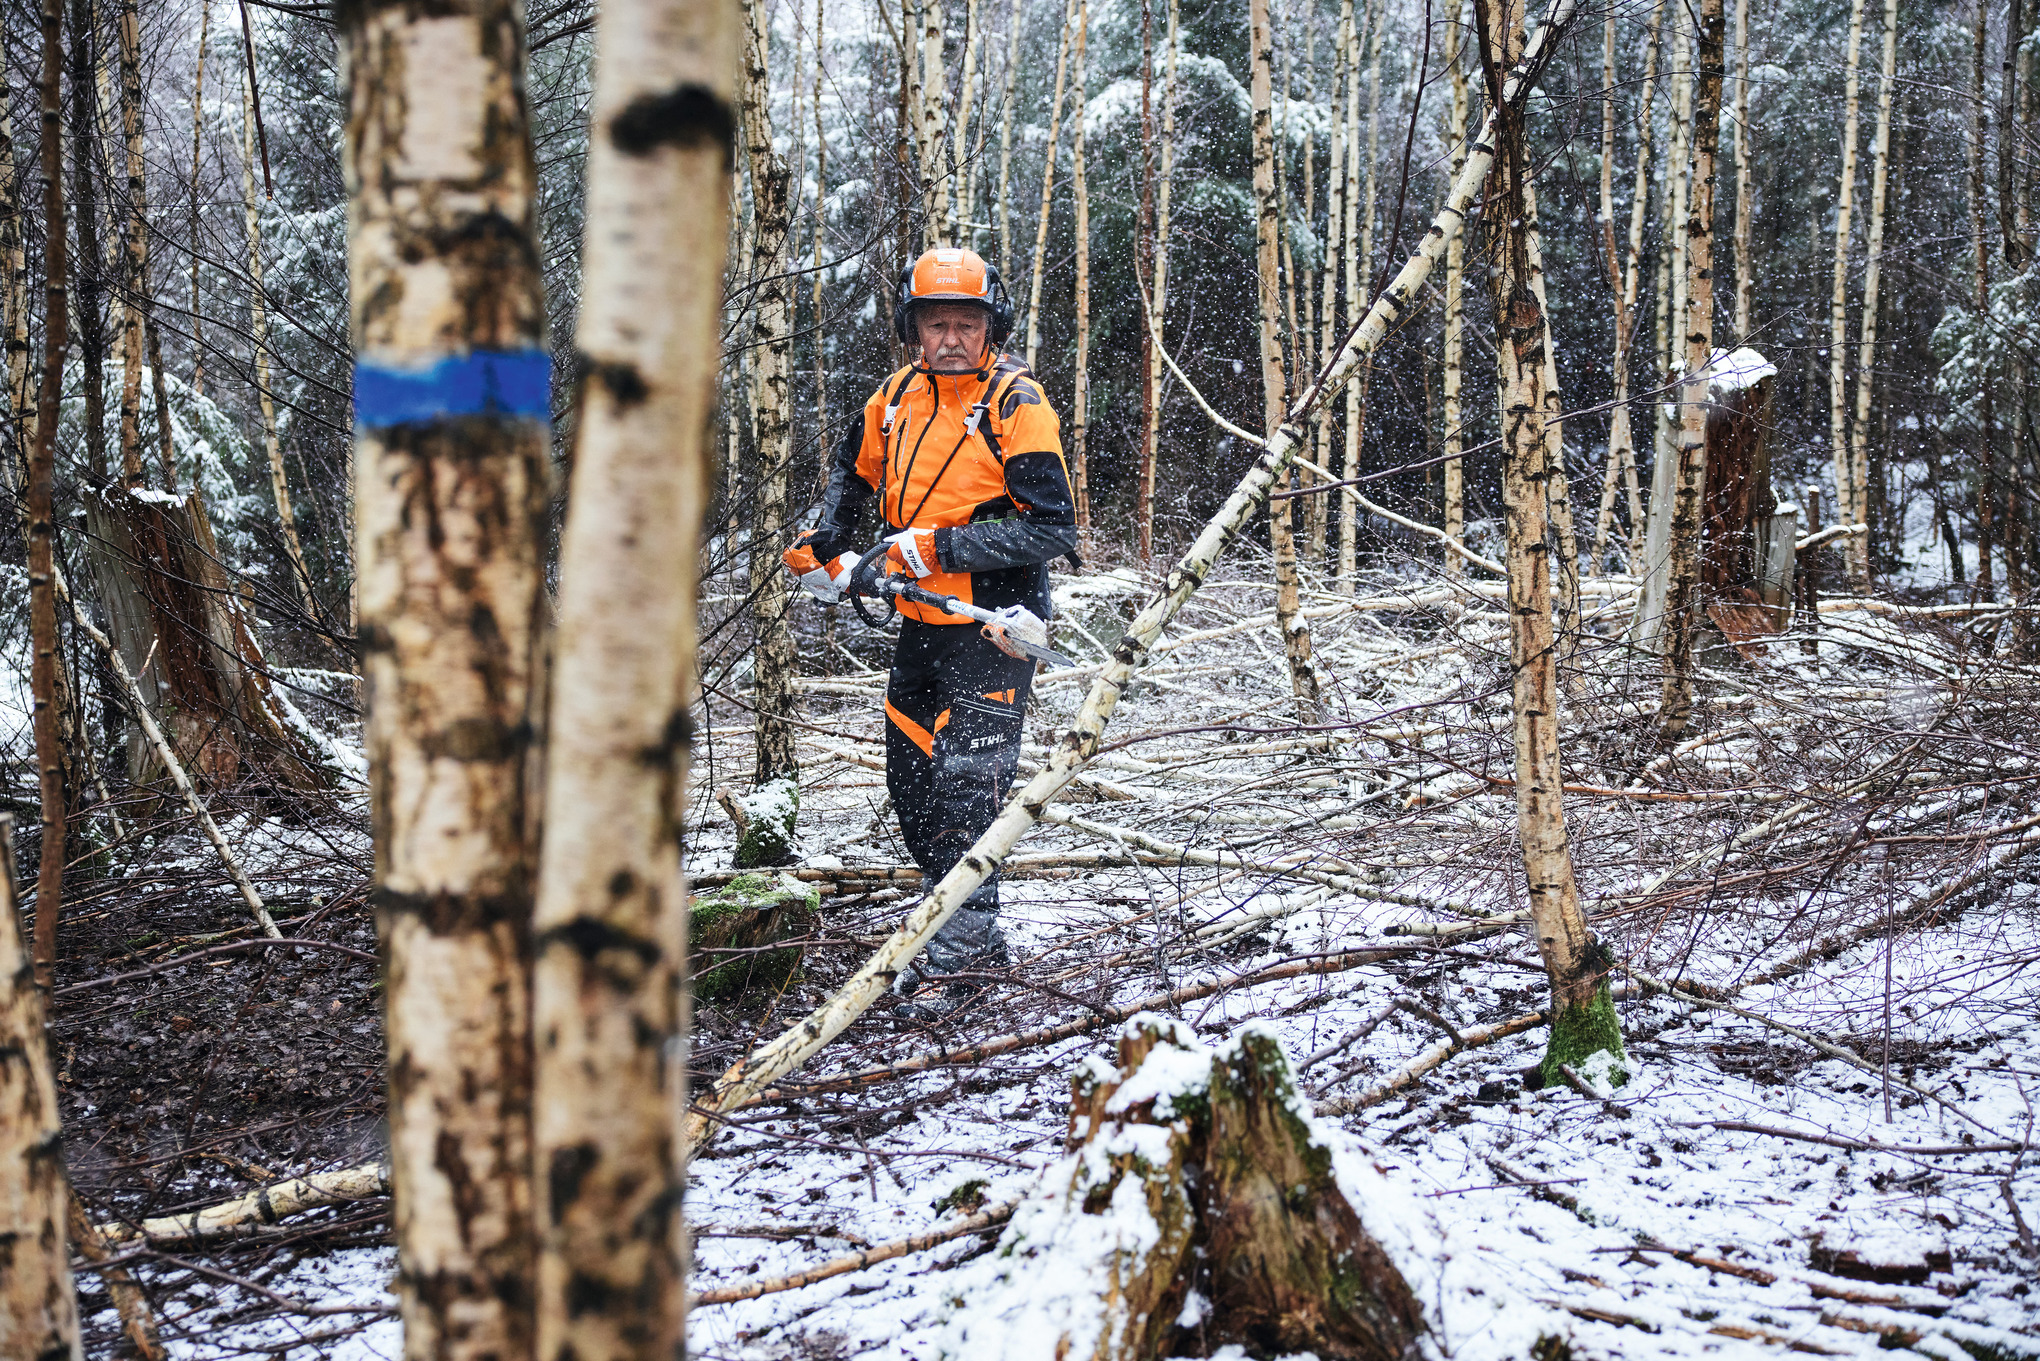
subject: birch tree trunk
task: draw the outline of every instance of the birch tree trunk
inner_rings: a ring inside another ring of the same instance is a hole
[[[1702,0],[1698,16],[1698,75],[1693,122],[1694,132],[1690,213],[1686,229],[1685,356],[1676,469],[1673,484],[1662,649],[1664,680],[1658,720],[1661,733],[1670,741],[1685,733],[1693,705],[1693,640],[1702,603],[1699,598],[1700,555],[1707,470],[1707,373],[1713,345],[1713,230],[1721,95],[1724,71],[1724,0]]]
[[[1282,423],[1287,404],[1280,330],[1280,300],[1278,274],[1278,203],[1275,180],[1275,148],[1272,110],[1273,39],[1268,0],[1250,0],[1251,88],[1253,152],[1252,173],[1257,205],[1257,297],[1265,437],[1272,439]],[[1308,725],[1318,722],[1319,698],[1317,679],[1311,661],[1311,635],[1301,613],[1291,497],[1272,505],[1269,514],[1277,590],[1276,611],[1300,723]],[[1289,480],[1286,472],[1281,479],[1285,490]]]
[[[35,437],[27,463],[24,496],[27,523],[26,568],[30,593],[32,727],[39,781],[40,834],[33,958],[37,987],[52,988],[65,860],[68,764],[59,699],[63,667],[58,629],[55,568],[54,453],[63,390],[68,331],[66,211],[62,170],[61,87],[63,67],[62,0],[41,0],[43,58],[39,96],[41,169],[44,181],[44,347]]]
[[[1494,162],[1494,117],[1490,114],[1451,193],[1411,257],[1289,411],[1258,459],[1163,581],[1157,595],[1139,612],[1041,771],[1011,796],[992,825],[834,996],[808,1016],[734,1065],[691,1107],[681,1138],[691,1157],[720,1126],[719,1116],[740,1107],[834,1039],[890,987],[892,979],[960,907],[1099,751],[1102,735],[1117,702],[1170,622],[1255,515],[1265,508],[1282,472],[1305,444],[1307,431],[1327,396],[1348,381],[1394,326],[1408,318],[1448,240],[1463,228],[1466,211]],[[1576,0],[1557,0],[1523,57],[1500,82],[1499,107],[1518,110],[1577,12]],[[1568,1035],[1580,1032],[1569,1010],[1562,1019]],[[1613,1025],[1612,1005],[1602,1001],[1609,1024]]]
[[[1355,19],[1355,0],[1341,0],[1339,24],[1335,41],[1330,105],[1332,116],[1326,183],[1327,202],[1318,355],[1331,353],[1337,332],[1341,295],[1339,287],[1344,242],[1349,236],[1345,211],[1348,152],[1347,120],[1342,115],[1344,91],[1354,77],[1350,59]],[[1328,522],[1343,513],[1338,506],[1327,506],[1311,522],[1308,544],[1311,562],[1321,569],[1325,560]],[[1315,462],[1321,467],[1331,468],[1335,429],[1329,406],[1313,426]]]
[[[790,235],[790,168],[774,149],[770,101],[769,22],[765,0],[747,0],[744,126],[754,215],[755,326],[752,345],[755,449],[758,467],[757,511],[747,529],[756,638],[754,704],[754,783],[793,778],[799,773],[792,721],[796,711],[794,643],[788,621],[792,582],[777,560],[777,548],[786,535],[790,419],[789,382],[792,347],[787,243]]]
[[[1347,183],[1347,315],[1360,316],[1366,307],[1370,278],[1378,148],[1381,31],[1385,17],[1385,0],[1376,0],[1367,13],[1372,54],[1369,66],[1370,113],[1364,210],[1357,203],[1358,158],[1350,155]],[[1367,388],[1372,362],[1363,367],[1358,382],[1346,388],[1346,435],[1340,474],[1349,481],[1359,474],[1367,411]],[[1340,496],[1338,510],[1338,591],[1351,594],[1357,571],[1358,505]],[[1357,37],[1349,65],[1354,77],[1349,83],[1348,120],[1349,146],[1358,151],[1358,74],[1360,49]]]
[[[1013,257],[1010,193],[1015,80],[1019,63],[1019,48],[1022,24],[1020,0],[1013,0],[1009,24],[1006,68],[1003,76],[1000,106],[1000,151],[999,176],[996,195],[999,266],[1009,277],[1012,273]]]
[[[1847,545],[1853,578],[1869,581],[1872,541],[1880,527],[1868,513],[1869,436],[1875,371],[1882,251],[1884,239],[1886,203],[1890,172],[1896,65],[1898,10],[1897,0],[1886,0],[1877,128],[1873,136],[1872,171],[1856,383],[1854,422],[1851,428],[1847,471],[1850,482],[1849,502],[1863,512],[1853,523],[1870,523],[1870,533],[1848,536]]]
[[[944,228],[948,222],[951,191],[949,167],[942,165],[947,97],[943,58],[945,31],[943,0],[921,0],[921,40],[918,113],[922,180],[925,187],[924,248],[931,249],[947,244]]]
[[[15,888],[11,815],[0,815],[0,1246],[0,1355],[30,1361],[82,1361],[77,1308],[67,1242],[69,1189],[64,1164],[61,1119],[46,1035],[44,993],[20,933],[20,910]]]
[[[1174,155],[1180,13],[1180,0],[1168,0],[1167,45],[1162,103],[1160,165],[1152,259],[1151,304],[1154,314],[1154,332],[1160,335],[1166,310]],[[1159,344],[1149,343],[1146,348],[1144,438],[1138,475],[1136,517],[1137,550],[1143,564],[1153,561],[1154,497],[1158,461],[1163,360]]]
[[[967,0],[961,86],[953,132],[952,163],[962,178],[960,190],[951,201],[947,234],[949,243],[975,249],[975,233],[970,224],[974,216],[976,158],[971,155],[967,136],[976,99],[976,57],[981,38],[979,32],[979,0]],[[982,118],[978,123],[982,137]]]
[[[146,183],[144,175],[138,21],[135,0],[120,0],[117,25],[120,102],[126,178],[122,229],[123,275],[121,306],[122,383],[119,418],[122,468],[130,486],[142,484],[140,412],[144,343],[141,298],[146,285],[147,240]]]
[[[205,125],[203,97],[211,0],[200,0],[200,18],[194,72],[192,148],[187,230],[192,243],[199,241],[201,216],[200,195],[203,136]],[[200,291],[200,253],[195,249],[190,252],[189,281],[193,363],[191,385],[194,395],[203,395],[205,346]],[[194,483],[199,474],[194,470]]]
[[[1504,485],[1511,651],[1514,767],[1518,825],[1533,931],[1553,989],[1550,1038],[1540,1077],[1556,1081],[1559,1065],[1573,1065],[1605,1049],[1619,1066],[1624,1051],[1606,979],[1609,955],[1587,929],[1571,861],[1564,812],[1560,752],[1557,642],[1553,632],[1546,482],[1559,470],[1543,397],[1550,371],[1548,322],[1533,283],[1529,206],[1522,195],[1530,179],[1527,143],[1520,109],[1505,102],[1496,109],[1496,152],[1489,184],[1491,260],[1498,317],[1498,371],[1504,451]],[[1495,73],[1525,44],[1521,0],[1480,0],[1485,59]]]
[[[1998,214],[2004,260],[2014,272],[2031,259],[2031,247],[2025,242],[2019,226],[2020,206],[2014,176],[2015,146],[2019,116],[2020,58],[2028,28],[2022,17],[2022,0],[2010,0],[2007,9],[2006,36],[2002,45],[1998,158]],[[2005,539],[2009,550],[2014,539],[2009,533]]]
[[[1075,346],[1070,450],[1076,521],[1081,540],[1088,548],[1091,526],[1087,455],[1087,434],[1089,407],[1089,359],[1091,316],[1090,281],[1090,227],[1086,159],[1088,0],[1076,0],[1077,13],[1073,62],[1073,161],[1075,302]]]
[[[297,593],[309,617],[317,620],[319,613],[296,524],[279,437],[272,387],[263,260],[260,203],[255,194],[254,87],[244,79],[242,131],[242,184],[248,256],[251,344],[263,441],[283,543]]]
[[[379,932],[387,974],[385,1023],[390,1059],[390,1149],[406,1355],[420,1361],[526,1357],[533,1347],[534,1225],[531,1212],[529,970],[536,792],[528,789],[545,607],[543,552],[549,495],[550,373],[534,217],[535,174],[523,75],[526,41],[517,0],[452,0],[427,12],[400,0],[362,0],[337,12],[350,94],[343,152],[349,194],[350,304],[354,352],[356,535]],[[659,104],[642,112],[653,130],[665,130],[680,111]]]
[[[1445,263],[1442,373],[1443,439],[1443,521],[1448,543],[1464,545],[1464,502],[1462,453],[1464,445],[1461,405],[1463,371],[1464,289],[1464,234],[1455,234],[1447,246]],[[1451,79],[1451,99],[1447,132],[1452,178],[1455,183],[1465,163],[1469,94],[1461,53],[1463,3],[1455,0],[1446,21],[1445,65]],[[1448,549],[1444,555],[1444,569],[1448,577],[1457,577],[1465,571],[1460,556]]]
[[[1839,523],[1860,523],[1863,509],[1854,496],[1856,484],[1851,472],[1846,383],[1847,327],[1847,281],[1856,172],[1859,119],[1860,54],[1864,0],[1851,0],[1846,56],[1845,115],[1835,226],[1833,281],[1830,303],[1830,362],[1829,407],[1832,463]],[[1857,560],[1853,548],[1849,555],[1853,576]],[[1856,584],[1859,588],[1867,584],[1859,578]]]
[[[1603,570],[1612,533],[1618,482],[1626,492],[1630,522],[1631,568],[1639,563],[1644,521],[1635,457],[1635,440],[1629,401],[1630,357],[1637,326],[1644,225],[1649,197],[1649,168],[1652,139],[1652,107],[1658,64],[1659,33],[1665,0],[1657,0],[1648,25],[1638,119],[1638,156],[1625,254],[1618,255],[1614,242],[1612,188],[1613,128],[1604,121],[1604,145],[1607,149],[1603,189],[1605,231],[1615,308],[1609,447],[1596,523],[1593,554],[1595,572]],[[1609,92],[1608,115],[1611,119],[1615,73],[1612,19],[1604,59],[1604,73]]]
[[[1053,92],[1051,103],[1048,141],[1045,153],[1039,209],[1030,273],[1026,362],[1031,370],[1036,364],[1040,334],[1040,315],[1044,264],[1052,204],[1052,196],[1071,36],[1075,28],[1077,0],[1064,0],[1065,21],[1059,41]]]
[[[76,211],[73,226],[76,233],[76,293],[73,299],[84,384],[86,466],[93,479],[104,482],[109,476],[105,433],[104,362],[107,347],[103,321],[104,263],[99,234],[99,204],[96,158],[100,130],[97,93],[96,6],[93,0],[72,0],[71,77],[71,152]],[[120,479],[130,487],[141,484],[139,463],[134,469],[121,468]]]
[[[1751,0],[1737,0],[1735,38],[1737,53],[1737,82],[1732,123],[1737,174],[1735,230],[1736,280],[1734,327],[1737,343],[1746,343],[1753,334],[1755,263],[1753,255],[1754,131],[1750,124],[1750,49],[1748,25]]]
[[[559,622],[546,766],[547,827],[534,917],[534,1183],[539,1214],[537,1356],[663,1361],[680,1353],[684,1320],[684,1248],[679,1217],[682,1170],[672,1133],[684,1105],[686,898],[680,843],[695,690],[696,553],[707,498],[730,168],[726,157],[741,23],[734,0],[677,6],[646,0],[609,0],[598,29],[583,286],[576,345],[589,361],[561,551]],[[677,89],[694,105],[684,117],[666,105]]]
[[[28,452],[34,438],[35,400],[29,377],[29,309],[30,282],[25,230],[28,182],[13,137],[11,111],[12,85],[0,70],[0,143],[4,143],[4,164],[0,164],[0,174],[4,174],[8,210],[0,220],[0,267],[5,269],[6,326],[4,379],[9,425],[5,438],[13,463],[25,474]],[[25,538],[26,502],[21,505]]]
[[[1986,226],[1988,209],[1985,197],[1984,159],[1988,117],[1984,86],[1988,12],[1983,0],[1975,0],[1972,52],[1971,135],[1968,150],[1968,172],[1974,278],[1974,312],[1980,326],[1990,311],[1990,248]],[[1976,461],[1978,564],[1976,583],[1978,598],[1987,601],[1993,599],[1994,457],[1993,386],[1986,375],[1980,382]],[[1841,523],[1852,523],[1844,516]]]

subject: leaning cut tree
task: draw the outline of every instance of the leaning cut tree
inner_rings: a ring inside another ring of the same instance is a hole
[[[1495,160],[1495,121],[1492,111],[1422,243],[1265,442],[1263,452],[1121,638],[1074,720],[1039,773],[1013,795],[987,831],[868,961],[823,1006],[730,1068],[693,1106],[683,1134],[688,1151],[698,1150],[721,1124],[718,1117],[755,1099],[771,1083],[826,1045],[889,989],[893,979],[1041,817],[1047,806],[1097,755],[1110,714],[1172,619],[1254,517],[1266,508],[1279,478],[1309,442],[1311,421],[1330,394],[1339,391],[1395,325],[1414,311],[1426,280],[1451,239],[1462,229],[1467,210]],[[1519,108],[1577,11],[1577,0],[1557,0],[1546,21],[1498,86],[1497,107]]]

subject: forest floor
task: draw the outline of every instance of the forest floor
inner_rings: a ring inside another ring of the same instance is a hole
[[[1255,1021],[1275,1027],[1311,1100],[1364,1109],[1320,1116],[1382,1169],[1404,1208],[1515,1311],[1534,1310],[1582,1356],[1852,1354],[1905,1347],[1929,1356],[2040,1356],[2040,1158],[2030,1149],[2040,1049],[2040,670],[2009,661],[2011,620],[1829,602],[1811,655],[1794,635],[1754,660],[1713,652],[1688,741],[1655,738],[1656,666],[1592,632],[1577,657],[1565,728],[1569,818],[1584,900],[1625,966],[1707,1002],[1671,1001],[1618,974],[1633,1077],[1611,1095],[1523,1087],[1544,1038],[1534,1025],[1483,1045],[1479,1029],[1536,1011],[1546,991],[1515,914],[1523,905],[1509,760],[1506,620],[1492,591],[1406,570],[1305,599],[1327,692],[1323,723],[1297,729],[1266,586],[1216,580],[1195,598],[1106,733],[1108,751],[1009,862],[1003,917],[1018,967],[948,1026],[907,1026],[876,1009],[729,1128],[694,1165],[687,1204],[699,1291],[753,1285],[1010,1200],[1063,1152],[1070,1075],[1144,998],[1216,1041]],[[358,815],[228,827],[301,933],[338,948],[195,956],[237,942],[238,905],[191,836],[120,851],[97,909],[78,893],[54,1029],[74,1170],[100,1214],[132,1217],[221,1200],[265,1180],[375,1156],[382,1100],[365,840]],[[883,797],[881,639],[843,613],[830,640],[807,638],[836,674],[804,680],[803,865],[826,891],[803,971],[781,993],[699,1006],[692,1069],[702,1083],[831,993],[914,899],[869,871],[907,864]],[[134,1254],[180,1356],[397,1356],[384,1202],[368,1201],[292,1221],[233,1248]],[[689,1350],[725,1358],[940,1356],[961,1265],[996,1244],[994,1229],[804,1287],[695,1308]],[[689,870],[725,869],[732,835],[709,793],[746,782],[741,674],[715,681],[697,762]],[[1098,575],[1062,595],[1064,651],[1095,659],[1135,594]],[[1092,667],[1038,680],[1028,756],[1037,761],[1082,700]],[[1454,1357],[1500,1355],[1503,1335],[1449,1309],[1433,1321]],[[1388,1081],[1412,1059],[1456,1047],[1474,1041],[1410,1083]],[[113,1316],[93,1294],[95,1355],[115,1353]],[[1592,631],[1619,624],[1620,601],[1589,598]],[[1011,1036],[990,1058],[964,1051]]]

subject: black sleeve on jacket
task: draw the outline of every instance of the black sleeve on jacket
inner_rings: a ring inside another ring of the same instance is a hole
[[[1057,453],[1044,451],[1011,455],[1004,463],[1006,487],[1018,513],[1008,518],[986,520],[936,531],[937,554],[941,566],[948,571],[988,571],[1047,562],[1073,550],[1078,542],[1071,488],[1063,460]]]
[[[860,410],[839,442],[831,462],[822,500],[816,536],[811,545],[819,558],[826,562],[857,546],[859,526],[865,508],[875,492],[856,469],[866,429],[865,413]]]

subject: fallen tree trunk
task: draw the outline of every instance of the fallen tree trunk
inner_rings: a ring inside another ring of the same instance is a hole
[[[261,1188],[220,1204],[180,1214],[145,1219],[136,1223],[116,1221],[96,1225],[99,1236],[108,1244],[141,1243],[160,1248],[198,1245],[251,1237],[284,1218],[324,1207],[390,1195],[389,1166],[380,1160],[330,1172],[316,1173]]]
[[[1311,418],[1329,394],[1343,386],[1395,325],[1415,308],[1420,290],[1449,239],[1461,231],[1466,211],[1494,160],[1494,119],[1491,113],[1447,199],[1419,248],[1269,438],[1262,454],[1123,636],[1044,770],[1013,796],[990,827],[891,937],[825,1005],[732,1067],[707,1090],[685,1124],[682,1142],[689,1155],[713,1134],[715,1116],[739,1106],[826,1045],[888,990],[897,974],[999,864],[1047,806],[1098,753],[1105,724],[1133,676],[1147,661],[1161,633],[1250,520],[1261,511],[1295,453],[1308,444]],[[1558,0],[1502,86],[1502,103],[1519,107],[1577,11],[1577,0]]]

